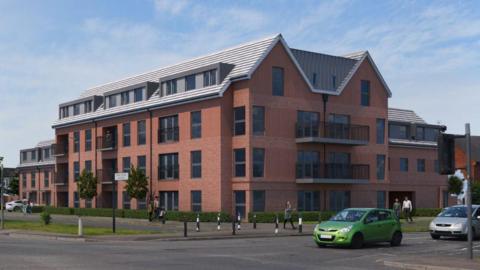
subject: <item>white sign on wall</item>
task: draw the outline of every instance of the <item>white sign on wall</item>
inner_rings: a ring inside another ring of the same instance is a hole
[[[123,181],[128,180],[128,175],[130,174],[126,173],[115,173],[115,176],[114,174],[115,181]]]

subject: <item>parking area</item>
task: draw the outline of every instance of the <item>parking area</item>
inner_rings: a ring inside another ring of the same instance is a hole
[[[105,241],[80,243],[76,242],[27,239],[18,239],[0,235],[0,260],[2,269],[158,269],[272,269],[390,269],[388,262],[398,262],[421,263],[430,262],[440,264],[444,261],[449,263],[466,262],[466,242],[457,240],[432,240],[427,233],[411,233],[405,235],[402,246],[393,248],[386,244],[371,245],[359,250],[353,250],[345,248],[318,248],[309,236],[236,239],[189,241],[166,241],[158,240],[148,241],[114,242]],[[480,257],[480,241],[474,242],[476,258]],[[467,264],[465,268],[476,269]]]

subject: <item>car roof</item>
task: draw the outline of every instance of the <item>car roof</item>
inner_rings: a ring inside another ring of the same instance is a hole
[[[466,207],[466,205],[455,205],[451,206],[447,207],[447,208],[452,207]],[[473,204],[472,207],[473,208],[479,208],[480,206],[480,205]]]
[[[380,208],[347,208],[343,210],[360,210],[364,211],[379,210],[384,210],[391,211],[390,209]]]

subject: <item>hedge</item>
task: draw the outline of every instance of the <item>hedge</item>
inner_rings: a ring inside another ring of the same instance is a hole
[[[434,217],[438,215],[442,210],[442,208],[414,208],[412,214],[414,215],[412,216],[423,217]]]
[[[249,222],[253,222],[253,218],[254,214],[257,223],[271,223],[275,222],[275,218],[278,213],[279,222],[284,222],[284,212],[250,212],[248,218]],[[330,211],[323,211],[319,212],[313,211],[309,211],[307,212],[301,212],[303,221],[317,221],[321,220],[322,221],[330,219],[336,212]],[[298,212],[294,212],[296,213],[292,213],[292,220],[298,220]]]

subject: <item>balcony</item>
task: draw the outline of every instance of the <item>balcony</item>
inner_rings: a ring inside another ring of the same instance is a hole
[[[69,175],[68,174],[68,170],[62,169],[55,172],[54,185],[63,186],[67,186],[68,184],[68,179]]]
[[[114,150],[117,148],[117,144],[116,139],[112,136],[100,136],[96,138],[96,149],[102,151],[107,151]]]
[[[54,150],[53,155],[59,157],[67,156],[68,154],[68,143],[64,142],[60,142],[60,143],[53,144],[53,148]]]
[[[369,165],[359,164],[349,164],[329,163],[297,164],[296,165],[296,184],[313,184],[317,183],[334,184],[365,184],[369,182]]]
[[[107,168],[103,169],[98,169],[97,172],[97,180],[102,184],[112,184],[114,180],[114,176],[115,170],[110,168]]]
[[[158,129],[158,143],[173,142],[179,141],[179,128],[178,126],[176,127],[168,128],[164,128]]]
[[[302,123],[297,122],[295,131],[297,143],[318,143],[339,144],[356,146],[354,145],[364,145],[368,144],[369,138],[369,126],[346,124],[323,122],[318,124]]]

